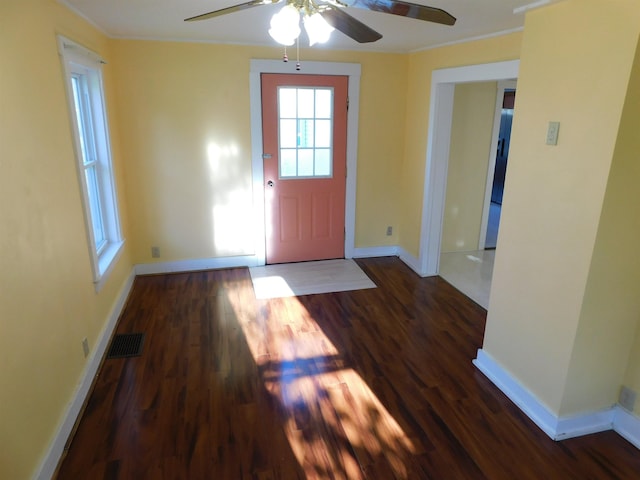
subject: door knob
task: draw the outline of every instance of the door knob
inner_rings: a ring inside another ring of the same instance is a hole
[[[270,179],[267,183],[267,184],[269,187],[273,187],[274,186],[274,182],[271,180]]]

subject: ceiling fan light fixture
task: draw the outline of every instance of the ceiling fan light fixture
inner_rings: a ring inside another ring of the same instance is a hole
[[[326,41],[334,27],[342,33],[361,44],[373,42],[381,39],[382,35],[346,12],[344,7],[351,7],[451,26],[456,23],[456,18],[442,9],[413,3],[405,0],[249,0],[235,5],[186,18],[187,22],[209,19],[263,5],[274,5],[285,1],[286,5],[272,17],[269,33],[275,41],[285,46],[293,45],[297,40],[300,33],[300,16],[305,17],[304,21],[311,45]],[[321,27],[310,26],[320,19],[324,20]],[[330,26],[324,25],[325,21]]]
[[[280,11],[273,15],[270,24],[269,34],[274,40],[280,44],[287,46],[293,45],[300,34],[300,12],[292,5],[287,3]]]
[[[311,15],[304,15],[303,21],[306,32],[309,38],[310,46],[312,46],[316,43],[324,43],[328,41],[332,32],[334,31],[334,28],[326,22],[326,20],[317,12]]]

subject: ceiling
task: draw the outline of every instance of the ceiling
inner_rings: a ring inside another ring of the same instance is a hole
[[[226,15],[197,22],[183,22],[185,18],[242,3],[246,0],[57,0],[89,20],[111,37],[120,38],[223,43],[253,45],[277,45],[268,34],[270,17],[284,4],[259,6]],[[412,2],[444,9],[458,19],[454,26],[446,26],[398,16],[346,7],[346,12],[383,35],[382,39],[370,44],[359,44],[336,30],[327,44],[316,48],[389,52],[408,52],[522,28],[524,23],[524,9],[558,1],[558,0],[412,0]],[[306,46],[306,37],[302,34],[300,47]]]

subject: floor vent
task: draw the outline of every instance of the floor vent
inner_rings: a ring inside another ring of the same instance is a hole
[[[145,334],[141,333],[134,333],[130,334],[118,334],[114,336],[108,352],[107,359],[132,357],[141,355],[143,348]]]

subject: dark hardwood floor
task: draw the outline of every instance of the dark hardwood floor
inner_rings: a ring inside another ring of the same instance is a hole
[[[105,360],[72,443],[59,469],[59,479],[294,479],[301,478],[370,479],[640,479],[640,451],[611,431],[556,443],[549,439],[471,364],[483,337],[486,312],[440,278],[420,278],[395,257],[357,261],[379,288],[367,290],[272,300],[256,300],[247,268],[138,277],[117,328],[118,333],[146,332],[142,357]]]

